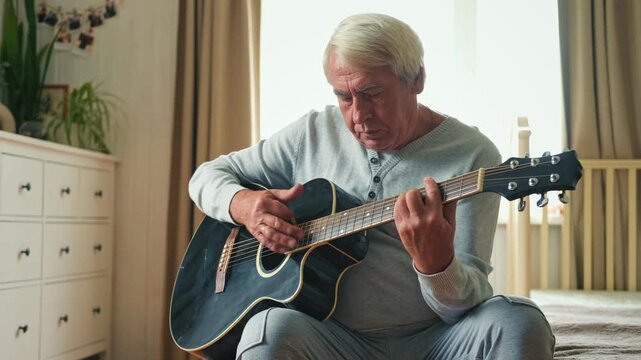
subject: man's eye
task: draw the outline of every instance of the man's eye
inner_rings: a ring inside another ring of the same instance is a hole
[[[352,97],[342,96],[344,97],[340,97],[340,100],[343,102],[348,103],[352,101]]]

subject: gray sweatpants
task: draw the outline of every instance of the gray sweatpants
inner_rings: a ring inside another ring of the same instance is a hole
[[[319,321],[299,312],[290,309],[272,308],[256,314],[247,323],[237,350],[237,358],[242,360],[265,359],[409,359],[552,359],[555,340],[545,316],[531,300],[519,297],[495,296],[472,309],[456,324],[448,325],[439,320],[428,323],[363,333],[350,330],[334,320]]]

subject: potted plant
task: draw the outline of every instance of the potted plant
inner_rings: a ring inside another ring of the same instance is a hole
[[[34,0],[24,0],[26,24],[19,20],[13,0],[4,0],[4,13],[2,21],[2,37],[0,45],[0,102],[4,103],[9,108],[16,120],[16,127],[20,130],[25,128],[25,123],[32,126],[36,132],[40,127],[40,133],[33,133],[37,138],[42,136],[42,118],[40,109],[42,90],[52,54],[55,36],[52,41],[39,50],[37,48],[37,23],[35,11]],[[35,127],[28,122],[37,122]]]
[[[104,139],[111,125],[112,111],[116,110],[115,102],[116,96],[102,90],[92,82],[87,82],[72,90],[68,97],[66,104],[62,103],[58,104],[59,108],[66,105],[67,112],[57,111],[49,121],[46,127],[46,135],[47,139],[105,153],[111,153]]]

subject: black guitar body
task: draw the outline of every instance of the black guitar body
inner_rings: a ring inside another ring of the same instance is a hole
[[[362,233],[351,235],[286,255],[272,253],[261,246],[254,246],[252,250],[244,249],[243,261],[233,262],[227,272],[224,292],[215,293],[217,267],[228,235],[235,226],[206,217],[191,240],[175,281],[170,311],[170,327],[173,338],[177,345],[184,350],[214,359],[234,358],[239,340],[246,322],[254,314],[270,307],[287,307],[301,311],[320,320],[326,319],[333,313],[341,274],[364,258],[368,248],[368,242]],[[360,205],[357,201],[327,180],[318,179],[305,183],[303,195],[287,205],[295,212],[297,223],[301,223]],[[243,226],[234,243],[256,244],[257,242]]]

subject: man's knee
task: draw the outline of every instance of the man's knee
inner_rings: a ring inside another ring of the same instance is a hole
[[[312,319],[306,315],[294,310],[282,308],[270,308],[254,315],[248,321],[243,331],[237,350],[237,358],[242,356],[242,360],[276,358],[283,358],[283,355],[288,353],[297,348],[294,343],[301,333]]]
[[[492,325],[500,336],[499,346],[504,354],[533,354],[546,355],[538,358],[552,357],[555,340],[547,320],[536,304],[529,299],[515,296],[496,296],[481,304],[478,309],[481,322]]]
[[[488,300],[481,305],[481,314],[488,320],[499,324],[503,329],[518,333],[539,329],[544,332],[550,330],[549,325],[545,317],[536,304],[529,299],[521,297],[511,296],[497,296]]]

